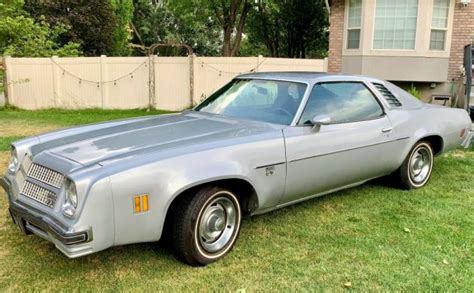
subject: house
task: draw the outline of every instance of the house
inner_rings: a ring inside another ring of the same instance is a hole
[[[463,65],[468,56],[472,58],[471,46],[465,58],[465,46],[471,45],[474,40],[474,1],[468,0],[333,0],[327,2],[330,13],[330,24],[328,66],[329,71],[373,76],[391,81],[404,88],[415,88],[420,91],[423,100],[431,102],[433,95],[445,95],[451,97],[458,106],[466,106],[467,100],[464,86],[472,84],[472,60],[466,71]],[[470,103],[474,103],[473,97]]]

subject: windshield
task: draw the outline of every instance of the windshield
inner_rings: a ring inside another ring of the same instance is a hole
[[[306,84],[293,82],[269,80],[245,79],[235,79],[212,95],[201,104],[195,108],[195,110],[210,113],[223,115],[233,117],[266,122],[285,125],[290,125],[300,104],[307,86]]]

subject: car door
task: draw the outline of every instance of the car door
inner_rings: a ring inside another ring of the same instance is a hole
[[[283,131],[286,145],[287,167],[287,178],[285,191],[282,199],[281,204],[298,200],[313,195],[336,189],[389,173],[396,163],[395,150],[401,146],[399,140],[392,138],[392,126],[379,101],[363,82],[351,82],[329,82],[315,84],[312,89],[300,118],[296,125],[287,127]],[[331,118],[330,124],[319,127],[313,127],[310,122],[314,116],[322,114],[327,115]]]

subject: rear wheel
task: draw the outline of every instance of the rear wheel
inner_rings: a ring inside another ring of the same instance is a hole
[[[203,188],[193,195],[191,194],[184,198],[178,207],[182,212],[175,215],[173,234],[173,245],[177,256],[190,265],[205,265],[213,262],[221,258],[231,250],[240,232],[241,214],[241,210],[239,202],[236,196],[229,190],[223,188],[210,186]]]
[[[433,164],[433,150],[430,144],[426,141],[420,141],[414,146],[399,169],[397,173],[400,183],[404,188],[408,189],[419,188],[424,186],[429,180],[432,172]]]

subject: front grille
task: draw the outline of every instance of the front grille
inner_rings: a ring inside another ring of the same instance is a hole
[[[51,208],[54,208],[57,196],[57,189],[61,189],[64,183],[65,178],[62,174],[47,167],[34,163],[29,155],[25,155],[20,169],[17,174],[17,183],[21,191],[20,193],[25,196],[43,204]],[[34,180],[46,184],[44,187],[37,184]],[[51,185],[51,188],[47,187]]]
[[[51,208],[53,208],[55,204],[56,200],[56,195],[55,193],[29,181],[26,181],[22,189],[21,194],[25,196],[35,200]]]
[[[64,180],[64,176],[60,173],[43,166],[33,163],[27,172],[27,176],[47,184],[57,188],[61,188],[63,184]]]

